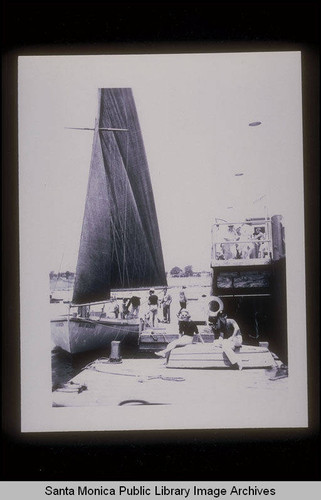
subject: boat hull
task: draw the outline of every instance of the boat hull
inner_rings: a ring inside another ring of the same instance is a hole
[[[186,346],[173,349],[170,353],[167,364],[167,368],[219,368],[224,369],[231,368],[232,365],[222,348],[212,344],[192,344]],[[235,349],[234,353],[237,360],[242,364],[243,368],[267,368],[275,366],[275,360],[268,348],[264,347],[245,346]]]
[[[67,318],[51,320],[51,338],[54,345],[61,348],[69,353],[74,354],[109,347],[112,341],[116,340],[128,344],[132,343],[134,344],[138,342],[139,328],[139,321],[134,319],[132,320],[120,320],[112,319],[96,320],[72,317]]]

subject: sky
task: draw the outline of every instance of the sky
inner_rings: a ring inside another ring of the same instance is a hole
[[[98,87],[132,87],[151,175],[166,271],[177,265],[181,267],[192,265],[194,270],[210,270],[211,226],[217,218],[239,221],[243,217],[282,214],[290,236],[295,232],[294,216],[301,222],[303,212],[301,94],[300,52],[254,52],[248,53],[94,56],[36,56],[19,58],[19,150],[21,229],[23,243],[44,249],[41,256],[49,270],[75,270],[87,187],[93,137],[92,131],[71,130],[64,127],[93,127],[97,113]],[[248,126],[255,121],[262,122],[258,127]]]

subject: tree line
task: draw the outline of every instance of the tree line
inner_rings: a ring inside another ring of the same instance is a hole
[[[193,269],[192,265],[188,265],[183,268],[182,270],[180,267],[176,266],[171,269],[170,274],[173,277],[185,277],[196,276],[200,276],[200,273],[197,272],[197,273],[193,271]]]

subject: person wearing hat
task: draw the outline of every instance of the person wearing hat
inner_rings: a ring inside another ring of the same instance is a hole
[[[225,241],[230,241],[234,243],[222,243],[222,245],[223,255],[225,260],[234,259],[236,258],[236,246],[235,242],[238,240],[238,236],[234,227],[234,225],[228,225],[228,229],[227,233],[224,238]]]
[[[198,329],[196,323],[192,321],[189,312],[184,308],[180,313],[182,332],[182,336],[179,338],[169,343],[164,350],[159,351],[154,353],[160,357],[166,357],[166,355],[176,347],[181,347],[187,345],[192,344],[194,336],[194,334],[198,333]]]
[[[149,314],[152,325],[152,327],[155,327],[155,322],[157,318],[158,308],[158,297],[155,293],[154,289],[150,289],[149,294],[148,302],[149,308]]]
[[[226,314],[219,310],[216,312],[210,311],[209,314],[208,322],[214,334],[216,339],[236,338],[239,335],[241,335],[240,329],[236,321],[232,318],[228,318]]]
[[[186,312],[187,312],[186,308],[182,308],[177,315],[178,321],[179,334],[181,335],[183,334],[184,324],[186,321]]]
[[[171,296],[168,292],[167,288],[164,288],[163,291],[163,296],[161,300],[161,302],[163,310],[163,319],[164,323],[170,323],[170,306],[172,301],[172,297]]]
[[[214,334],[214,342],[216,341],[222,347],[224,352],[232,365],[237,365],[240,370],[242,369],[242,363],[235,353],[235,349],[241,347],[243,342],[241,332],[239,326],[235,320],[226,316],[220,308],[217,312],[211,311],[210,310],[208,322]]]

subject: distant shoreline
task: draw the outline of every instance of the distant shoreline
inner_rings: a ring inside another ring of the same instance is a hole
[[[198,286],[206,286],[210,287],[210,275],[205,275],[201,276],[179,277],[167,276],[167,288],[175,288],[183,286],[191,287]],[[74,277],[68,279],[60,277],[55,277],[50,279],[50,293],[61,291],[69,291],[73,289],[74,283]],[[149,290],[151,287],[132,287],[127,290]],[[165,286],[154,286],[153,288],[156,290],[162,290]],[[112,289],[113,291],[118,292],[122,291],[122,289]]]

